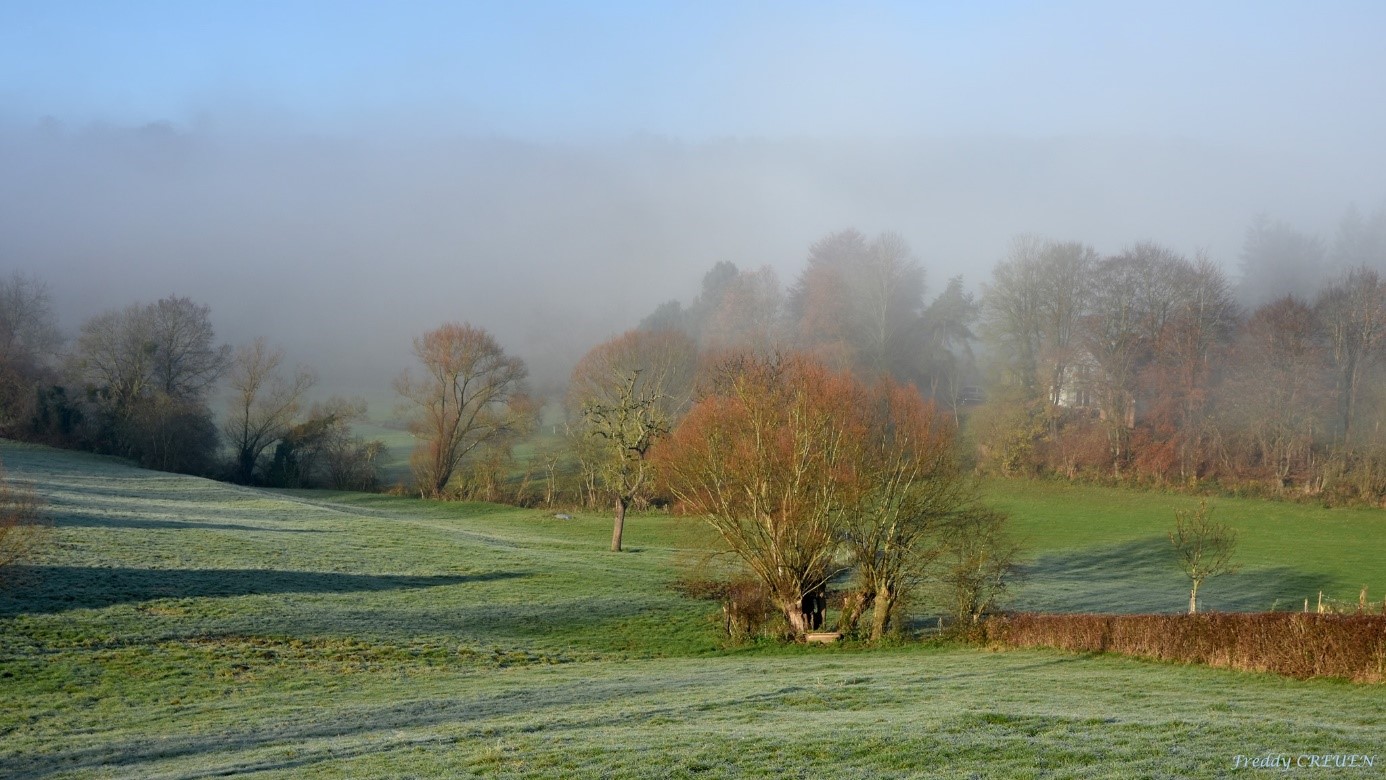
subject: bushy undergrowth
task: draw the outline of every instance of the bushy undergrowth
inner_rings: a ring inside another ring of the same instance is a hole
[[[1298,678],[1331,677],[1374,683],[1386,682],[1386,615],[1341,615],[1290,613],[1209,613],[1193,615],[1099,615],[1023,614],[989,620],[985,626],[985,639],[1018,648],[1050,647],[1073,652],[1111,652],[1164,661],[1201,664],[1247,671],[1272,672]]]
[[[29,486],[10,484],[2,465],[0,465],[0,586],[3,586],[12,566],[32,556],[47,539],[47,526],[41,513],[41,500]]]
[[[722,632],[731,643],[738,644],[763,636],[782,636],[784,632],[783,620],[776,620],[778,616],[771,601],[768,589],[759,581],[746,577],[719,579],[684,577],[672,583],[675,590],[688,597],[719,602],[722,608]]]

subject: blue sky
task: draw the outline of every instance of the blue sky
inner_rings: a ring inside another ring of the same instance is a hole
[[[1367,139],[1386,130],[1385,2],[1276,3],[782,3],[292,2],[20,2],[5,0],[0,12],[0,111],[20,121],[48,114],[76,124],[93,120],[116,123],[269,120],[316,130],[380,125],[541,138],[606,137],[645,133],[692,139],[725,136],[812,137],[960,134],[1116,134],[1289,141]]]

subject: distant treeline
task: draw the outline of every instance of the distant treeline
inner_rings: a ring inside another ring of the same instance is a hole
[[[0,282],[0,435],[125,457],[151,468],[282,487],[335,487],[341,489],[373,489],[376,485],[375,463],[382,447],[353,435],[350,426],[366,412],[363,402],[337,398],[309,406],[304,399],[315,378],[307,368],[285,372],[283,353],[259,339],[237,348],[217,343],[206,306],[175,296],[98,314],[85,321],[74,343],[64,344],[54,321],[47,286],[40,280],[18,274]],[[208,403],[218,388],[226,392],[226,408],[219,424]]]
[[[1366,217],[1349,211],[1330,242],[1261,217],[1250,226],[1241,258],[1242,281],[1235,288],[1221,267],[1200,253],[1190,258],[1152,242],[1136,242],[1117,254],[1104,256],[1082,242],[1019,236],[975,297],[955,278],[927,300],[924,269],[894,233],[870,239],[851,229],[829,235],[811,246],[806,265],[785,293],[768,269],[747,273],[726,262],[714,267],[691,304],[663,303],[640,324],[644,330],[671,328],[690,334],[702,349],[805,350],[834,366],[913,383],[963,424],[970,454],[979,470],[1009,475],[1052,474],[1074,479],[1214,486],[1235,491],[1307,496],[1330,502],[1383,502],[1386,492],[1386,279],[1386,215],[1386,208]]]
[[[632,333],[678,334],[637,344],[625,333],[580,360],[566,395],[545,399],[530,395],[524,366],[481,328],[465,325],[448,342],[430,343],[446,327],[415,341],[421,363],[457,363],[463,394],[452,397],[405,375],[396,382],[418,441],[411,488],[424,494],[548,504],[608,502],[602,460],[582,417],[595,361],[618,360],[621,370],[675,376],[677,388],[659,391],[671,425],[697,392],[698,366],[731,353],[808,355],[830,368],[912,385],[962,428],[966,458],[985,472],[1194,486],[1381,504],[1386,494],[1386,213],[1348,213],[1328,241],[1262,217],[1249,227],[1236,286],[1214,259],[1142,241],[1108,256],[1081,242],[1019,236],[975,294],[957,276],[931,290],[925,268],[897,233],[833,232],[809,246],[804,267],[786,287],[771,269],[745,270],[728,261],[714,265],[690,301],[657,305]],[[269,485],[373,488],[383,446],[352,434],[365,405],[349,398],[308,405],[313,372],[284,366],[284,354],[262,339],[236,348],[216,343],[206,307],[177,296],[97,314],[69,342],[60,337],[44,280],[19,274],[0,281],[0,431],[2,435],[121,455],[149,466]],[[466,395],[468,372],[485,366],[506,369],[494,396]],[[436,436],[464,411],[471,426],[451,445]],[[649,484],[623,498],[639,506],[658,498]],[[225,398],[225,409],[213,414],[213,397]]]

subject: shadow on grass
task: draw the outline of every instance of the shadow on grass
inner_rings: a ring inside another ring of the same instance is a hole
[[[293,533],[324,533],[319,529],[304,529],[282,528],[226,523],[218,523],[181,520],[156,520],[132,518],[103,518],[83,516],[60,516],[52,523],[56,527],[120,528],[148,530],[203,530]]]
[[[1150,537],[1120,544],[1044,554],[1021,567],[1012,607],[1018,610],[1071,613],[1172,613],[1187,610],[1189,581],[1177,565],[1169,541],[1164,537]],[[1324,577],[1282,566],[1252,568],[1206,581],[1200,591],[1200,609],[1220,611],[1264,611],[1272,609],[1291,609],[1323,586]]]
[[[337,593],[413,589],[528,577],[528,572],[500,571],[461,575],[369,575],[322,572],[247,569],[222,569],[170,570],[61,566],[15,566],[15,580],[23,585],[14,592],[0,595],[0,616],[53,613],[85,608],[100,608],[122,603],[168,598],[221,597],[279,593]]]

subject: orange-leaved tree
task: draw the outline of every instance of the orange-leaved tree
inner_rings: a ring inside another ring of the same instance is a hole
[[[705,517],[726,545],[765,584],[776,607],[783,612],[794,635],[801,636],[813,628],[809,601],[835,572],[841,512],[856,491],[856,457],[864,432],[859,418],[849,412],[865,403],[862,385],[848,374],[832,372],[803,356],[771,357],[743,355],[727,359],[714,369],[705,394],[660,448],[657,457],[663,482],[686,511]]]
[[[953,449],[954,429],[915,388],[884,379],[860,392],[866,403],[841,413],[856,417],[852,430],[864,434],[854,446],[852,467],[855,478],[842,511],[842,544],[855,570],[856,591],[847,597],[840,625],[851,632],[869,607],[872,612],[869,638],[882,639],[907,594],[921,583],[929,566],[953,538],[970,527],[960,521],[977,509],[975,489],[958,467]]]
[[[871,610],[870,639],[882,638],[907,593],[922,581],[934,560],[976,525],[967,521],[984,510],[976,503],[976,491],[955,463],[952,426],[913,388],[884,379],[870,386],[849,373],[833,371],[805,354],[769,357],[742,354],[728,357],[709,371],[701,397],[671,436],[658,447],[656,458],[664,485],[685,511],[705,517],[726,545],[763,583],[796,637],[818,627],[826,582],[847,567],[854,569],[856,588],[846,601],[839,627],[855,633],[858,621]]]

